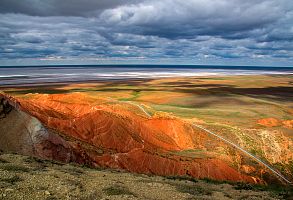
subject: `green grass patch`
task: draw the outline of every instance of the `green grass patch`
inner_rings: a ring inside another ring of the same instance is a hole
[[[193,158],[205,158],[210,157],[207,153],[207,152],[201,149],[186,149],[188,150],[177,151],[173,151],[172,154],[175,155],[186,157]]]
[[[280,196],[285,199],[289,198],[293,196],[293,188],[289,186],[279,185],[261,185],[257,184],[241,183],[238,183],[234,184],[234,189],[239,190],[246,190],[261,191],[265,191],[270,192],[275,195],[278,196]]]
[[[207,178],[202,178],[204,179],[199,179],[207,183],[212,184],[233,184],[233,182],[225,180],[218,180]]]
[[[198,180],[190,176],[167,176],[164,178],[171,180],[187,181],[190,181],[196,183],[198,182]]]
[[[133,101],[139,97],[140,95],[140,90],[133,90],[132,95],[132,97],[126,98],[120,98],[117,100],[124,101]]]
[[[27,157],[23,159],[24,162],[28,164],[29,164],[33,162],[39,163],[43,163],[50,162],[36,157]]]
[[[111,196],[116,195],[130,195],[135,196],[134,193],[133,193],[127,188],[123,186],[118,185],[114,185],[103,189],[103,193],[104,191],[107,195]]]
[[[58,198],[54,196],[49,196],[44,200],[58,200]]]
[[[9,164],[4,165],[0,166],[0,169],[8,171],[21,172],[28,172],[31,170],[27,167],[21,166]]]
[[[9,91],[5,91],[9,94],[14,95],[22,95],[30,93],[34,93],[47,94],[62,94],[69,93],[71,92],[67,90],[55,89],[51,89],[47,88],[49,89],[43,88],[45,89],[31,89],[23,90]]]
[[[84,170],[81,169],[77,167],[73,166],[63,165],[65,166],[62,166],[58,168],[60,172],[61,171],[67,173],[74,176],[79,176],[83,174],[84,174]]]
[[[0,158],[0,163],[10,163],[8,161],[2,158]]]
[[[16,175],[10,178],[0,178],[0,181],[3,182],[10,183],[11,184],[15,184],[15,183],[23,180],[18,176]]]

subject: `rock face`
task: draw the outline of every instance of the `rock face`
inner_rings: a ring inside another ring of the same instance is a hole
[[[68,162],[72,161],[77,162],[83,162],[79,155],[70,145],[70,144],[57,134],[50,130],[45,127],[39,120],[32,116],[22,111],[15,108],[12,109],[7,116],[3,117],[0,121],[0,138],[1,136],[0,145],[0,150],[5,150],[7,151],[20,153],[22,154],[36,156],[41,158],[52,159],[64,162]]]
[[[0,149],[12,151],[35,156],[68,162],[74,162],[96,166],[124,169],[132,172],[162,175],[189,175],[196,178],[210,178],[220,180],[242,181],[249,182],[262,182],[257,176],[252,176],[244,173],[252,170],[242,170],[233,168],[231,159],[224,155],[215,154],[213,150],[219,148],[226,148],[225,144],[210,138],[204,133],[193,129],[191,125],[180,119],[169,117],[148,117],[136,106],[106,99],[92,98],[79,93],[64,95],[27,95],[26,98],[17,99],[3,95],[0,98],[5,99],[13,108],[4,118],[0,119]]]

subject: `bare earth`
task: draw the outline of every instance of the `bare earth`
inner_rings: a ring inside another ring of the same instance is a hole
[[[263,187],[258,188],[255,186],[244,184],[230,184],[222,182],[214,182],[210,180],[201,180],[167,177],[151,176],[127,173],[122,171],[114,171],[98,169],[93,169],[70,164],[62,164],[14,154],[2,154],[0,156],[0,199],[10,200],[27,199],[45,199],[49,200],[58,199],[86,199],[90,200],[97,199],[154,199],[189,199],[187,200],[197,199],[289,199],[292,194],[288,189],[279,190]]]

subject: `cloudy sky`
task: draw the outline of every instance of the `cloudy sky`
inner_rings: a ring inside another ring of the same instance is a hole
[[[0,65],[33,64],[124,64],[129,63],[154,64],[199,64],[293,66],[293,0],[287,0],[136,0],[0,0]]]

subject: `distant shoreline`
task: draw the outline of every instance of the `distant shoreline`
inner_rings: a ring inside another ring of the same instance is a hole
[[[251,78],[257,76],[276,76],[274,75],[280,76],[284,76],[284,77],[289,75],[291,74],[253,74],[249,75],[228,75],[198,76],[184,76],[164,77],[143,78],[123,78],[117,79],[119,78],[113,79],[104,79],[86,80],[66,81],[46,82],[29,83],[23,84],[0,84],[0,90],[3,89],[9,89],[13,88],[15,89],[20,88],[18,89],[31,88],[37,88],[35,87],[42,88],[49,88],[59,86],[66,86],[78,84],[89,84],[110,83],[108,82],[120,84],[123,83],[139,81],[145,81],[145,82],[153,80],[169,79],[188,78],[205,78],[203,79],[209,78],[213,78],[217,77],[219,78],[226,77],[230,76],[228,77],[246,76]],[[0,80],[1,82],[1,77]]]
[[[57,67],[22,67],[0,68],[0,88],[4,88],[20,86],[33,86],[74,83],[102,82],[113,81],[144,80],[153,79],[187,77],[210,77],[229,76],[252,75],[293,75],[293,68],[279,68],[255,67],[248,67],[244,68],[227,66],[225,70],[223,67],[212,68],[208,66],[202,67],[189,66],[189,68],[185,68],[173,66],[140,66],[134,65],[130,67],[126,66],[122,67],[113,66],[109,67],[105,66],[86,66],[74,67],[70,66],[64,67],[59,66]]]
[[[285,70],[286,71],[292,71],[293,73],[293,66],[282,67],[274,66],[247,66],[241,65],[237,66],[215,65],[180,65],[182,64],[176,65],[177,64],[171,65],[165,65],[153,64],[155,65],[147,64],[115,64],[111,65],[108,64],[104,65],[27,65],[23,66],[19,65],[13,66],[0,66],[0,69],[5,68],[77,68],[81,67],[81,68],[85,67],[94,68],[104,68],[102,67],[111,68],[160,68],[185,69],[233,69],[238,70],[236,69],[242,70],[246,69],[247,70],[264,70],[281,71]]]
[[[20,84],[4,85],[0,85],[0,89],[19,88],[32,88],[37,87],[44,88],[58,86],[64,86],[76,84],[89,84],[100,83],[115,82],[119,83],[120,82],[124,82],[131,81],[142,80],[137,78],[133,78],[131,79],[118,79],[100,80],[90,80],[80,81],[76,81],[50,82],[37,83],[27,84]],[[155,78],[151,79],[144,79],[145,81],[154,80],[158,78]],[[174,78],[176,78],[175,76]]]

